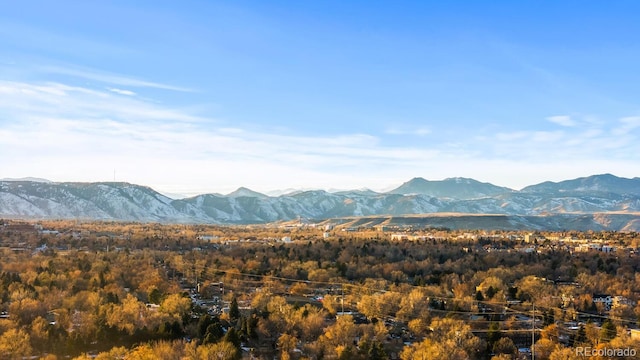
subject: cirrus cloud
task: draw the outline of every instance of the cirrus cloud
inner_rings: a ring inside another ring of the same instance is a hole
[[[462,176],[516,188],[549,179],[558,180],[597,173],[612,172],[624,177],[635,162],[633,155],[640,150],[633,129],[640,126],[639,118],[629,117],[619,120],[613,129],[604,128],[602,124],[585,122],[583,127],[569,127],[558,130],[533,129],[477,135],[475,130],[449,137],[434,132],[431,140],[413,144],[386,145],[375,131],[344,134],[299,134],[294,131],[269,131],[261,127],[227,122],[182,108],[178,108],[122,93],[120,88],[94,88],[50,82],[0,81],[0,153],[7,154],[0,172],[0,177],[38,176],[58,181],[102,181],[111,179],[113,169],[117,169],[119,179],[156,187],[163,191],[187,194],[230,191],[242,185],[264,191],[280,188],[359,188],[363,186],[379,189],[398,184],[418,175],[433,179]],[[399,127],[400,132],[412,130]]]
[[[573,127],[577,125],[577,122],[570,117],[572,116],[563,115],[560,115],[556,116],[552,116],[547,118],[547,120],[555,124],[565,127]]]

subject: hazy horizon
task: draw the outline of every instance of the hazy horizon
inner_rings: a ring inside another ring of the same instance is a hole
[[[40,177],[59,182],[71,181],[96,182],[115,180],[145,185],[169,194],[227,193],[241,186],[262,192],[284,189],[390,189],[416,176],[431,180],[462,176],[517,190],[544,181],[559,181],[603,173],[630,178],[638,176],[637,155],[640,151],[640,114],[637,65],[640,53],[635,36],[640,27],[633,15],[640,9],[638,2],[594,3],[448,3],[409,1],[397,4],[328,1],[320,3],[239,1],[232,3],[213,1],[79,3],[65,0],[56,2],[21,1],[6,4],[0,17],[0,153],[4,155],[0,178]]]
[[[410,179],[406,179],[399,183],[376,189],[364,186],[349,188],[318,188],[310,187],[292,188],[260,189],[252,188],[239,184],[232,188],[222,189],[215,191],[209,191],[186,193],[181,193],[166,191],[147,184],[137,183],[131,183],[135,185],[147,186],[164,195],[174,199],[181,199],[206,194],[214,194],[226,196],[241,189],[248,189],[268,196],[275,197],[289,194],[301,191],[306,191],[321,190],[333,193],[348,191],[364,191],[368,190],[380,193],[385,193],[395,189],[404,184],[417,178],[421,178],[428,181],[441,181],[459,178],[462,177],[456,177],[440,179],[432,179],[419,176],[415,176]],[[49,179],[34,177],[27,177],[23,178],[0,178],[0,181],[28,181],[48,183],[62,183],[66,182],[75,183],[83,181],[53,181]],[[521,188],[512,188],[498,184],[490,183],[492,185],[505,187],[511,190],[520,191],[526,187],[539,184],[551,180],[545,180],[538,183],[531,183],[526,185]],[[113,180],[96,181],[100,183],[129,183],[131,182],[111,179]],[[618,176],[615,174],[605,173],[607,174],[593,174],[588,176],[612,175],[624,179],[633,179],[639,177],[627,178]],[[579,178],[572,178],[570,179],[563,179],[553,182],[559,182],[567,180],[574,180]],[[469,178],[478,181],[477,179]]]

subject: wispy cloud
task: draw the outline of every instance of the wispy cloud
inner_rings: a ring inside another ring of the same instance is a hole
[[[172,109],[131,97],[116,96],[110,91],[97,90],[78,86],[73,86],[57,83],[35,83],[0,81],[0,106],[0,113],[11,113],[19,123],[37,115],[41,117],[54,117],[89,120],[103,118],[117,119],[123,122],[170,120],[176,122],[198,122],[208,120],[188,113],[180,109]]]
[[[189,88],[150,81],[144,80],[129,76],[90,69],[67,66],[54,66],[48,65],[46,66],[39,66],[34,69],[37,71],[48,74],[56,74],[69,76],[91,80],[101,82],[108,84],[141,88],[153,88],[172,91],[183,92],[193,92],[194,90]]]
[[[122,95],[130,96],[134,96],[137,94],[134,92],[129,90],[114,88],[107,88],[107,90]]]
[[[385,145],[379,136],[370,133],[301,135],[291,131],[267,131],[218,120],[182,109],[147,101],[143,96],[124,96],[114,87],[96,89],[50,82],[42,83],[0,81],[0,153],[9,155],[0,168],[0,177],[40,176],[56,180],[96,181],[110,179],[114,167],[122,180],[162,187],[160,190],[192,194],[196,192],[227,191],[242,185],[264,190],[288,187],[344,188],[365,186],[380,189],[415,176],[440,177],[465,176],[509,186],[499,180],[522,178],[523,185],[531,184],[538,172],[558,174],[581,168],[592,169],[598,164],[598,172],[617,172],[606,166],[629,166],[640,149],[632,130],[640,126],[639,118],[623,118],[617,124],[617,129],[626,129],[625,135],[618,136],[596,124],[553,131],[535,130],[482,134],[481,141],[468,132],[449,139],[437,133],[433,141],[410,145]]]
[[[516,131],[514,132],[500,132],[496,134],[495,135],[495,139],[499,141],[506,142],[510,141],[526,139],[530,137],[532,135],[528,132],[522,131]],[[493,140],[490,136],[489,138],[483,136],[480,140],[485,141],[491,141]]]
[[[0,121],[0,152],[14,154],[5,169],[12,168],[20,173],[39,173],[57,179],[74,179],[72,173],[88,181],[97,180],[95,174],[104,172],[106,167],[119,167],[121,174],[129,174],[129,180],[150,184],[149,178],[162,179],[169,182],[196,183],[219,181],[242,183],[242,178],[250,179],[259,173],[260,181],[271,183],[273,188],[281,187],[283,179],[309,185],[327,180],[327,174],[333,173],[332,179],[346,180],[339,172],[368,174],[372,166],[393,167],[406,167],[419,166],[424,160],[436,158],[438,151],[428,149],[383,147],[376,136],[365,134],[345,134],[333,136],[305,136],[254,131],[248,128],[230,127],[225,123],[147,101],[140,97],[122,96],[112,88],[99,90],[56,83],[33,83],[0,81],[0,118],[13,121]]]
[[[592,116],[576,119],[563,116],[553,116],[546,119],[563,126],[562,130],[518,130],[510,132],[501,132],[494,135],[484,134],[475,138],[487,145],[484,151],[485,157],[493,156],[527,162],[547,161],[551,164],[562,162],[564,167],[567,162],[595,162],[601,159],[618,159],[632,162],[633,158],[631,155],[639,151],[638,136],[632,131],[640,126],[640,117],[627,117],[614,121],[605,122]],[[608,172],[617,172],[613,168]]]
[[[573,127],[577,125],[577,122],[569,116],[565,115],[559,115],[557,116],[552,116],[547,118],[547,120],[558,125],[565,127]]]
[[[565,138],[565,133],[562,131],[536,131],[532,133],[531,140],[536,143],[551,143],[551,144],[559,142]]]
[[[425,126],[416,127],[400,126],[396,125],[386,129],[385,133],[391,135],[405,135],[424,136],[428,135],[432,133],[431,129]]]
[[[634,116],[630,117],[626,117],[619,120],[619,124],[611,131],[615,135],[620,136],[629,134],[630,132],[640,127],[640,116]]]

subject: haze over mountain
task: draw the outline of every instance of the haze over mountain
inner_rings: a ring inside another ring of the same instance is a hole
[[[388,193],[405,195],[414,194],[419,194],[442,198],[463,199],[472,199],[498,195],[513,192],[514,190],[507,188],[498,186],[488,183],[483,183],[473,179],[456,177],[438,181],[430,181],[420,177],[417,177],[403,184],[399,187],[393,190]]]
[[[621,230],[640,230],[640,178],[627,179],[605,174],[554,183],[548,182],[530,186],[519,191],[463,178],[455,178],[438,181],[415,178],[386,193],[378,193],[368,190],[356,190],[331,193],[321,190],[304,191],[272,197],[243,187],[227,195],[205,194],[182,199],[171,199],[148,187],[126,183],[48,183],[29,181],[0,181],[0,217],[47,219],[84,219],[159,222],[200,223],[261,223],[295,219],[299,217],[318,219],[372,216],[402,216],[418,214],[435,215],[449,213],[499,216],[511,226],[545,228],[544,224],[553,229],[579,223],[566,219],[580,217],[582,228]],[[613,221],[610,216],[621,214],[626,216]],[[608,220],[599,222],[593,219],[603,219],[604,214],[608,214]],[[523,221],[524,217],[533,217],[537,220]]]
[[[578,192],[582,192],[597,193],[608,192],[616,194],[631,194],[640,195],[640,177],[635,177],[631,179],[618,177],[611,174],[603,174],[603,175],[584,177],[571,180],[567,180],[555,183],[553,182],[545,182],[535,185],[525,187],[520,191],[525,192],[569,192],[573,191]]]
[[[339,194],[365,186],[383,193],[418,175],[425,178],[408,184],[398,192],[452,200],[473,200],[496,196],[502,191],[487,185],[481,192],[457,186],[455,177],[471,178],[519,190],[528,185],[609,172],[629,178],[639,176],[640,124],[637,95],[640,22],[635,19],[640,10],[640,1],[594,2],[579,6],[569,1],[536,2],[532,1],[492,2],[402,1],[402,6],[388,1],[162,1],[124,1],[2,1],[0,33],[0,178],[36,176],[56,181],[100,182],[115,179],[146,185],[173,198],[218,192],[228,194],[242,185],[265,194],[270,189],[339,189]],[[452,188],[430,188],[432,182],[448,183]]]
[[[26,181],[37,182],[49,183],[53,182],[47,179],[31,177],[25,177],[23,178],[4,178],[0,179],[0,181]]]
[[[245,187],[241,187],[226,195],[228,197],[236,198],[241,197],[251,197],[264,198],[268,197],[267,195],[254,191]]]

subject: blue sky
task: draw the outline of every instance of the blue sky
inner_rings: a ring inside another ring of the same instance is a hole
[[[0,14],[0,154],[4,155],[0,178],[33,176],[59,181],[107,181],[115,179],[152,186],[162,192],[188,194],[231,191],[242,185],[261,191],[291,188],[341,189],[367,187],[380,191],[417,176],[433,180],[462,176],[518,189],[547,179],[555,181],[601,173],[630,177],[639,176],[640,130],[640,61],[638,1],[564,1],[485,2],[375,1],[230,1],[125,1],[93,2],[60,0],[7,2]]]

